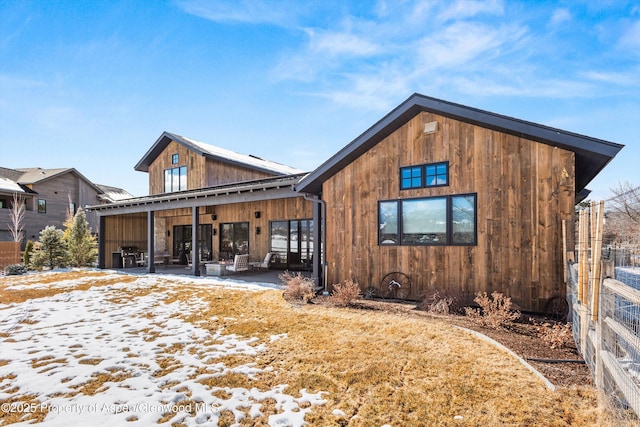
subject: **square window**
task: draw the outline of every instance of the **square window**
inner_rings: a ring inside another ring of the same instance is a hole
[[[426,182],[426,187],[433,186],[441,186],[448,185],[448,165],[447,161],[442,163],[431,164],[425,166]]]
[[[405,189],[418,188],[422,187],[422,167],[405,167],[401,169],[401,189]]]

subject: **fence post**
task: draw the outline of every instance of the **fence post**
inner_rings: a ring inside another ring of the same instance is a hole
[[[591,278],[592,286],[591,313],[593,322],[597,321],[600,303],[601,269],[602,244],[603,236],[604,214],[604,201],[600,201],[598,205],[595,217],[591,218],[592,223],[595,223],[595,227],[592,227],[595,231],[591,242],[595,244],[592,247],[592,273]],[[595,206],[594,202],[591,206]]]

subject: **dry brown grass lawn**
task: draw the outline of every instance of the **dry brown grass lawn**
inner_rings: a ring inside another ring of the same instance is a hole
[[[200,381],[212,387],[220,387],[230,393],[234,387],[270,389],[282,384],[288,384],[287,393],[297,396],[302,388],[314,393],[323,391],[327,404],[313,407],[305,419],[312,426],[380,426],[387,424],[394,426],[492,426],[496,425],[523,426],[608,426],[605,411],[601,409],[595,390],[589,387],[561,388],[554,392],[549,391],[540,380],[510,356],[488,344],[440,320],[405,317],[390,313],[313,305],[293,306],[283,300],[281,291],[248,292],[215,287],[193,286],[173,283],[165,303],[199,297],[207,302],[207,308],[182,317],[201,328],[246,337],[256,337],[267,348],[252,359],[245,355],[225,357],[222,361],[229,369],[253,361],[262,371],[252,379],[244,375],[228,372]],[[79,388],[77,392],[99,393],[103,383],[121,381],[127,374],[114,371],[111,375],[103,375]],[[240,425],[267,425],[268,416],[276,411],[267,399],[263,404],[261,417],[241,420]],[[11,302],[21,300],[11,291],[2,290],[8,282],[0,282],[0,298],[8,297]],[[162,360],[161,367],[168,372],[175,369],[176,360]],[[61,361],[47,359],[34,361],[38,366]],[[93,286],[103,286],[97,273],[92,280]],[[22,298],[39,298],[35,290]],[[42,295],[49,295],[50,290],[42,289]],[[218,389],[215,394],[226,393]],[[14,421],[5,417],[4,422]]]
[[[435,320],[407,318],[388,313],[310,305],[292,306],[283,300],[281,292],[250,293],[217,289],[194,288],[191,293],[183,293],[182,298],[194,294],[209,301],[209,309],[187,319],[195,323],[208,322],[214,330],[223,325],[226,333],[258,337],[269,345],[256,359],[257,368],[275,367],[274,372],[258,374],[257,379],[248,382],[260,388],[268,388],[280,384],[288,384],[290,393],[302,389],[313,392],[326,391],[327,404],[314,409],[306,419],[312,425],[380,426],[385,424],[407,426],[459,425],[454,416],[463,416],[462,425],[515,425],[582,426],[605,425],[604,411],[600,410],[595,390],[589,387],[558,390],[552,393],[535,377],[514,359],[496,348],[442,322]],[[269,337],[287,333],[287,338],[269,343]],[[247,378],[240,375],[238,387],[247,387]],[[347,415],[343,418],[333,415],[336,408]],[[234,386],[228,377],[223,384],[228,387]],[[211,323],[213,316],[221,320]]]

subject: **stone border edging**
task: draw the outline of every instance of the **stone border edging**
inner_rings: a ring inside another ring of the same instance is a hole
[[[491,344],[499,349],[504,351],[515,358],[525,367],[540,379],[550,391],[556,391],[556,386],[550,382],[547,378],[521,357],[511,350],[505,346],[493,339],[483,334],[473,330],[458,326],[455,325],[453,326],[476,337]]]

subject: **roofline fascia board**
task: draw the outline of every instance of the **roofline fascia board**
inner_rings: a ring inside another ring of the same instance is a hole
[[[148,158],[154,154],[159,146],[163,143],[163,139],[168,138],[170,141],[170,133],[165,131],[163,132],[152,145],[134,167],[134,170],[144,172],[148,172],[149,164],[146,162]],[[156,158],[162,150],[168,145],[168,141],[159,151],[155,156]]]
[[[251,202],[278,199],[301,197],[303,196],[296,192],[289,186],[278,187],[264,191],[259,190],[236,192],[231,191],[227,193],[201,195],[192,197],[187,197],[179,199],[153,199],[125,204],[121,203],[93,206],[87,207],[87,210],[95,211],[101,216],[123,215],[127,214],[176,209],[197,207],[216,206],[235,203]]]
[[[121,209],[133,206],[141,206],[146,205],[175,203],[184,200],[191,200],[213,198],[218,198],[222,196],[231,196],[235,197],[228,203],[236,203],[240,201],[238,195],[246,193],[258,193],[265,194],[268,192],[272,194],[262,199],[277,198],[273,196],[273,191],[283,189],[294,194],[290,197],[297,197],[301,196],[292,188],[296,184],[305,173],[287,176],[262,180],[247,181],[214,187],[190,190],[174,193],[167,193],[151,196],[146,196],[119,201],[111,204],[103,205],[88,206],[87,210],[99,211],[118,210],[119,214]],[[209,202],[202,205],[204,206],[212,203]],[[172,207],[168,207],[165,209],[172,209]],[[188,206],[193,206],[193,204],[188,204]]]
[[[236,160],[230,159],[226,157],[212,154],[203,150],[198,146],[190,142],[183,137],[179,135],[164,131],[160,137],[156,141],[134,168],[135,171],[148,172],[150,162],[148,161],[150,157],[157,158],[164,149],[168,146],[171,141],[174,141],[193,151],[199,155],[209,159],[221,161],[225,163],[260,172],[267,173],[273,176],[286,176],[286,174],[264,167],[253,165]]]

